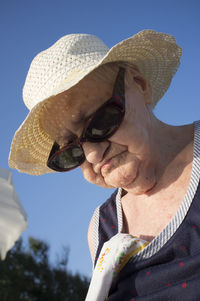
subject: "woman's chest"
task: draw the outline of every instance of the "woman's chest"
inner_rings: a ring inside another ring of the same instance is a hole
[[[122,197],[121,201],[124,220],[123,227],[124,225],[124,232],[130,233],[134,236],[150,241],[162,231],[168,224],[174,216],[181,205],[189,187],[192,166],[190,163],[179,178],[175,181],[170,183],[170,184],[166,182],[157,192],[151,195],[132,196],[128,194]]]
[[[124,222],[123,224],[124,228],[124,232],[131,234],[134,236],[150,241],[156,237],[168,224],[174,216],[179,208],[184,198],[186,191],[185,189],[181,189],[178,186],[177,189],[168,190],[163,193],[158,194],[154,197],[151,198],[141,199],[130,200],[126,202],[122,202],[123,218]]]
[[[141,210],[135,210],[135,212],[131,214],[126,212],[125,210],[124,214],[124,218],[123,231],[130,234],[134,236],[145,240],[150,241],[156,237],[167,225],[176,213],[177,209],[178,211],[178,205],[175,209],[169,208],[161,208],[161,207],[154,209],[145,210],[141,208]]]

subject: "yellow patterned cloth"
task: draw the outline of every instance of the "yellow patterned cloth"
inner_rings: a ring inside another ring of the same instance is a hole
[[[113,280],[123,267],[126,265],[130,258],[142,250],[148,245],[147,241],[134,237],[130,234],[118,233],[103,245],[101,252],[96,264],[92,277],[88,292],[85,301],[106,301],[108,296],[109,291]]]

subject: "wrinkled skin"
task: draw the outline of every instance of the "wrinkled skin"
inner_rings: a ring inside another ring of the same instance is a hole
[[[172,127],[165,125],[155,118],[150,106],[152,100],[151,87],[141,75],[134,69],[127,68],[125,76],[125,88],[126,110],[124,119],[120,127],[115,134],[106,141],[99,143],[92,143],[88,142],[82,143],[86,158],[85,162],[81,166],[82,171],[86,180],[92,183],[105,187],[121,187],[125,190],[134,194],[143,194],[152,190],[157,183],[159,178],[166,166],[178,151],[180,141],[174,140],[175,132],[178,136],[178,129],[172,131]],[[98,107],[111,97],[114,83],[109,83],[97,80],[92,74],[79,83],[76,87],[53,98],[47,106],[41,119],[41,124],[47,133],[62,146],[68,143],[76,136],[80,136],[88,116],[95,112]]]

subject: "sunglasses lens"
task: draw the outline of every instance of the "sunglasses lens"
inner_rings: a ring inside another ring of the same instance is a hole
[[[80,165],[85,159],[85,157],[82,148],[81,148],[78,146],[74,145],[62,151],[52,158],[50,164],[51,164],[51,168],[53,167],[55,168],[53,169],[66,171],[74,168]]]
[[[122,114],[118,107],[117,106],[109,105],[111,106],[104,107],[104,109],[97,112],[87,128],[84,134],[84,136],[88,138],[91,141],[98,141],[102,139],[105,139],[111,135],[116,131],[120,124],[122,119]]]

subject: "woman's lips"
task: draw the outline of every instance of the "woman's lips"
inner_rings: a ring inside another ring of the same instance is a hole
[[[122,151],[124,152],[121,152],[111,157],[107,160],[101,165],[99,170],[100,172],[103,171],[104,171],[104,172],[109,170],[112,166],[113,162],[112,161],[114,160],[119,156],[126,152],[127,151]]]
[[[112,158],[109,159],[101,166],[100,171],[108,169],[111,165]]]

